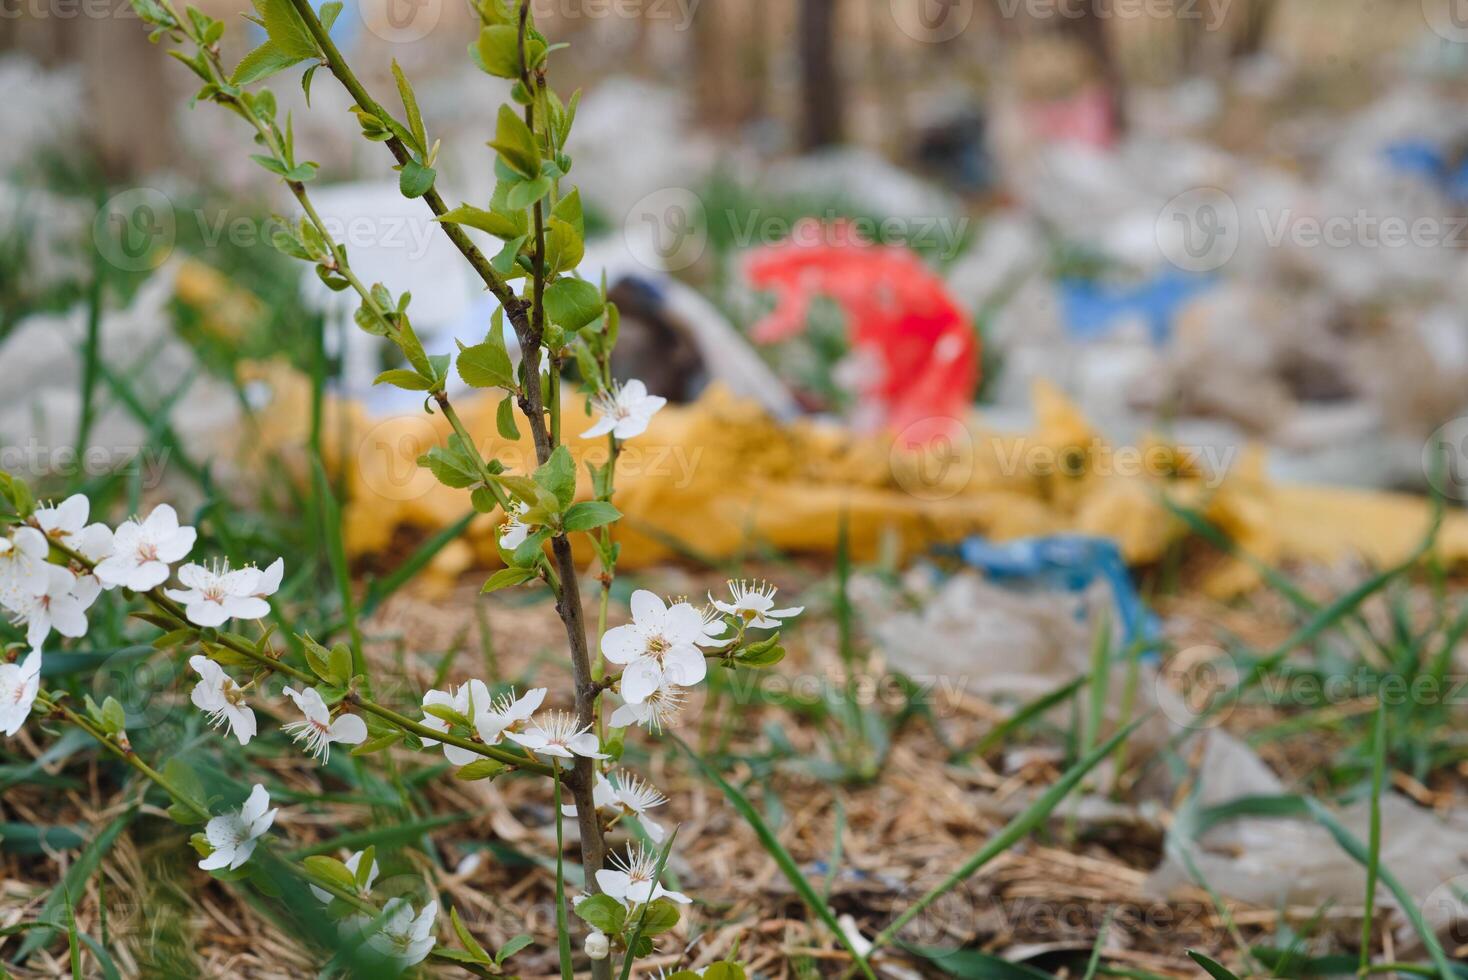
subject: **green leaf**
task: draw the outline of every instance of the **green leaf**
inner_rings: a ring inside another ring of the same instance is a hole
[[[496,344],[492,340],[460,350],[457,361],[460,376],[467,385],[477,388],[502,388],[514,390],[517,386],[513,368],[508,353],[502,344]]]
[[[548,177],[540,176],[535,178],[517,182],[509,188],[506,199],[507,206],[514,211],[522,211],[531,207],[539,200],[549,193],[553,186],[553,181]]]
[[[474,49],[477,54],[477,65],[487,73],[502,78],[517,79],[521,76],[519,52],[518,30],[514,25],[490,25],[481,29],[479,37]]]
[[[463,204],[434,219],[436,221],[463,225],[481,230],[503,240],[509,240],[524,234],[523,219],[519,222],[506,215],[493,211],[488,211]]]
[[[502,105],[497,118],[496,137],[489,145],[496,150],[505,164],[522,177],[532,181],[539,176],[540,158],[534,136],[522,118],[508,105]]]
[[[305,858],[302,863],[308,872],[319,881],[351,891],[356,889],[355,875],[344,863],[333,857],[322,855],[313,855]]]
[[[387,749],[401,741],[405,737],[406,733],[402,731],[394,731],[368,740],[352,748],[350,752],[351,756],[363,756]]]
[[[505,943],[496,954],[494,958],[496,965],[501,964],[506,959],[530,945],[534,941],[533,937],[527,934],[518,934],[505,942]]]
[[[546,262],[549,272],[553,274],[574,270],[580,263],[584,255],[584,242],[582,236],[568,222],[552,217],[546,230]]]
[[[507,567],[496,572],[488,579],[482,589],[482,593],[489,593],[510,587],[516,586],[535,578],[537,574],[533,567]]]
[[[428,468],[441,483],[451,488],[464,489],[481,482],[482,478],[471,458],[463,450],[455,435],[446,446],[434,446],[417,461],[419,465]]]
[[[551,284],[546,290],[544,298],[546,313],[551,322],[558,324],[568,331],[575,331],[597,319],[602,313],[604,306],[599,288],[586,280],[573,278],[563,278]]]
[[[619,519],[622,515],[616,507],[606,501],[587,501],[572,505],[566,512],[563,521],[563,526],[566,531],[587,531],[610,523]]]
[[[506,766],[502,763],[495,760],[486,758],[477,760],[461,767],[454,774],[456,779],[463,781],[474,781],[494,778],[505,770]]]
[[[660,898],[648,905],[642,924],[642,933],[647,936],[656,936],[667,932],[675,928],[680,918],[680,914],[677,905],[667,898]]]
[[[397,61],[393,59],[391,67],[399,94],[407,114],[409,131],[414,138],[419,154],[426,154],[428,150],[426,133],[416,97],[410,84]],[[421,193],[408,196],[419,197]]]
[[[552,210],[551,216],[565,221],[584,237],[584,220],[582,203],[579,193],[579,188],[572,187],[570,191],[558,201]]]
[[[520,436],[514,413],[515,408],[513,395],[507,395],[498,405],[496,413],[496,427],[499,434],[504,438],[511,440],[518,440]]]
[[[564,444],[557,446],[545,463],[538,468],[534,477],[536,483],[555,497],[562,510],[568,508],[574,500],[576,489],[576,467],[568,449]]]
[[[408,369],[399,368],[382,372],[374,380],[374,384],[389,384],[405,390],[416,391],[430,391],[433,387],[433,383],[416,372]]]
[[[231,79],[233,84],[243,86],[262,79],[304,60],[318,57],[319,53],[311,34],[290,0],[251,0],[258,15],[257,21],[265,28],[268,38],[266,42],[246,55],[237,67]]]
[[[489,955],[473,936],[461,920],[456,908],[451,908],[451,924],[466,952],[472,957],[474,962],[489,964],[494,962]]]
[[[265,79],[308,58],[313,55],[295,55],[283,50],[272,41],[267,41],[247,54],[238,64],[231,78],[232,85],[244,86]]]
[[[328,663],[333,677],[337,679],[336,686],[345,686],[350,680],[354,672],[354,665],[352,651],[345,643],[338,643],[333,646],[328,656]]]
[[[425,166],[410,158],[402,166],[400,173],[400,192],[406,197],[411,199],[423,196],[432,187],[437,174],[434,169]]]
[[[597,930],[609,936],[619,935],[625,923],[626,911],[623,905],[609,895],[599,894],[587,898],[579,903],[574,910],[576,915]]]

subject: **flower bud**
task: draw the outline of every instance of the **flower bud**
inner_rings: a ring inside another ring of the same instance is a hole
[[[606,959],[610,952],[610,943],[608,937],[600,932],[592,932],[586,938],[584,948],[586,953],[591,960],[598,961]]]

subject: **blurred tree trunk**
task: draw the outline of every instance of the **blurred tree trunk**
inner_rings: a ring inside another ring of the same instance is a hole
[[[800,0],[799,25],[799,45],[802,87],[802,119],[801,142],[803,149],[810,150],[840,142],[844,132],[844,95],[835,58],[837,9],[838,0]]]

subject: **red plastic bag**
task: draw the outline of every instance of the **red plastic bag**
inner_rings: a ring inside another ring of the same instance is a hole
[[[785,341],[804,332],[812,299],[821,295],[835,302],[845,314],[852,355],[866,365],[859,382],[864,425],[901,430],[925,418],[965,418],[979,384],[979,344],[973,324],[948,293],[944,283],[917,255],[905,247],[875,244],[861,238],[847,223],[823,224],[810,218],[796,225],[788,241],[755,250],[746,260],[745,273],[751,286],[775,293],[776,308],[752,328],[754,342],[764,345]]]

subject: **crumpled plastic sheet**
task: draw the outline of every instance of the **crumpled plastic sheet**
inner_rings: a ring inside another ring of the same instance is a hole
[[[1074,596],[1063,591],[1015,593],[966,570],[938,583],[925,569],[914,569],[904,584],[920,598],[920,609],[894,599],[887,585],[870,578],[857,578],[852,591],[865,620],[876,633],[880,655],[895,668],[985,697],[1028,702],[1081,676],[1090,669],[1093,622],[1108,603],[1099,581],[1081,593],[1087,615],[1073,616]],[[1249,817],[1220,822],[1193,839],[1169,833],[1163,859],[1144,883],[1146,893],[1162,900],[1204,881],[1224,898],[1262,906],[1361,908],[1365,869],[1345,853],[1323,827],[1308,819]],[[1158,809],[1173,800],[1187,777],[1194,780],[1191,806],[1201,809],[1250,797],[1277,796],[1291,792],[1246,744],[1220,728],[1195,730],[1188,725],[1193,716],[1153,665],[1142,663],[1133,716],[1146,718],[1129,743],[1128,757],[1135,760],[1163,753],[1174,739],[1177,765],[1155,764],[1133,790],[1131,805],[1119,805],[1099,795],[1083,795],[1065,805],[1068,817],[1107,824],[1132,823],[1164,830]],[[1468,819],[1457,813],[1444,818],[1389,790],[1384,796],[1382,864],[1396,876],[1435,929],[1468,919],[1468,906],[1457,892],[1468,894]],[[1366,840],[1370,805],[1364,801],[1335,812],[1339,821],[1362,841]],[[1111,677],[1106,722],[1117,725],[1126,670],[1116,669]],[[1414,950],[1418,941],[1400,915],[1399,951]],[[1032,799],[1019,793],[1000,806],[1002,816],[1021,811]],[[1111,760],[1099,765],[1091,786],[1111,785]],[[1052,710],[1054,724],[1068,725],[1073,707],[1069,702]],[[1378,897],[1382,907],[1395,907],[1395,898],[1384,887]],[[1192,772],[1180,762],[1198,759]],[[1086,713],[1084,697],[1073,709]]]
[[[1271,484],[1262,476],[1259,458],[1245,453],[1224,476],[1208,472],[1206,462],[1158,440],[1130,446],[1112,446],[1054,389],[1042,383],[1035,388],[1036,430],[1018,435],[987,430],[981,420],[927,419],[899,433],[860,435],[812,420],[780,425],[756,405],[712,386],[696,403],[662,409],[645,434],[625,444],[617,475],[622,568],[643,567],[678,557],[735,558],[762,547],[795,554],[834,554],[841,524],[846,520],[854,558],[870,561],[894,546],[907,557],[978,534],[995,542],[1066,533],[1109,537],[1129,566],[1156,562],[1190,531],[1166,506],[1163,497],[1195,509],[1256,559],[1275,565],[1288,558],[1335,562],[1356,557],[1381,566],[1403,561],[1417,548],[1431,518],[1426,501],[1411,495]],[[464,493],[441,486],[415,460],[450,433],[441,417],[417,414],[372,421],[357,404],[332,402],[325,431],[342,435],[326,442],[334,465],[345,465],[347,545],[353,555],[385,551],[400,526],[434,532],[461,519],[467,511]],[[276,371],[274,404],[263,414],[260,448],[302,446],[309,413],[304,382]],[[527,425],[521,419],[518,442],[496,435],[494,398],[464,399],[458,411],[485,454],[522,473],[535,468]],[[473,563],[497,565],[497,515],[482,515],[469,525],[463,548],[449,549],[439,570],[452,575]],[[582,461],[604,462],[606,442],[576,438],[592,424],[581,398],[569,395],[563,402],[563,430],[581,476],[580,494],[591,492]],[[1258,573],[1250,564],[1222,556],[1200,573],[1199,587],[1215,596],[1235,595],[1258,584]],[[1450,564],[1468,559],[1468,515],[1453,510],[1444,520],[1437,542],[1439,556]]]

